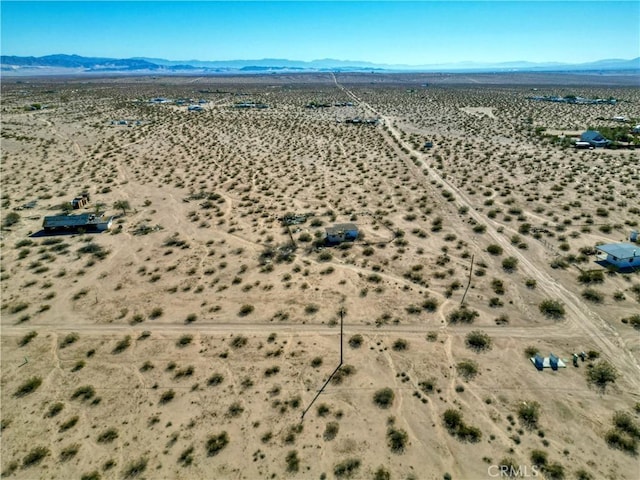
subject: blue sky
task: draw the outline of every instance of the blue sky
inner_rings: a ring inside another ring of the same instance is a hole
[[[634,58],[640,56],[640,2],[634,0],[614,2],[584,1],[492,1],[402,2],[366,1],[204,2],[146,1],[140,2],[110,1],[34,2],[1,0],[1,51],[5,55],[39,56],[58,53],[124,58],[139,56],[181,60],[215,60],[281,58],[306,61],[327,58],[367,61],[378,63],[418,65],[467,61],[484,62],[517,61],[557,61],[577,63],[609,58]]]

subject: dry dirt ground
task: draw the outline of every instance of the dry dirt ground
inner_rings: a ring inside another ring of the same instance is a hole
[[[343,75],[321,74],[236,77],[28,79],[2,81],[1,461],[3,477],[21,479],[255,479],[260,478],[497,479],[501,465],[522,477],[636,480],[640,476],[637,449],[640,408],[640,338],[630,319],[640,311],[639,273],[616,273],[596,264],[592,249],[597,243],[623,241],[640,220],[638,150],[572,150],[536,133],[539,125],[551,132],[578,132],[595,125],[613,126],[612,116],[640,119],[640,89],[603,85],[607,79],[583,77],[525,77],[526,86],[510,84],[514,77]],[[85,190],[92,196],[86,211],[116,216],[110,233],[41,236],[42,217],[61,212],[63,204]],[[569,95],[620,99],[616,105],[570,105],[528,101],[537,78],[536,95]],[[355,242],[327,248],[321,241],[326,225],[355,222],[363,235]],[[526,351],[565,358],[567,369],[535,371]],[[587,381],[587,372],[609,365],[618,377],[603,390]],[[302,415],[340,361],[340,314],[344,314],[344,363],[302,419]],[[205,100],[203,112],[187,112],[187,105],[149,103],[155,98]],[[280,219],[287,213],[309,214],[306,222],[286,229]],[[539,308],[546,301],[556,301],[565,312],[552,319]],[[237,102],[263,102],[269,108],[233,108]],[[592,357],[572,367],[572,353],[583,351]],[[355,118],[378,119],[378,124],[345,123]],[[487,342],[484,349],[468,346],[478,337]],[[305,108],[312,102],[331,104],[322,108]]]

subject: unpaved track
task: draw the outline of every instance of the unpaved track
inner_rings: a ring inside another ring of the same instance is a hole
[[[627,381],[640,391],[640,365],[637,359],[610,325],[595,312],[578,296],[557,282],[546,272],[533,263],[502,234],[498,232],[496,223],[476,210],[472,201],[459,189],[442,177],[425,163],[422,167],[427,170],[428,176],[424,174],[422,169],[414,166],[412,162],[407,160],[408,165],[414,174],[423,180],[432,179],[445,186],[455,194],[460,205],[468,207],[468,214],[478,222],[487,225],[486,233],[494,241],[503,247],[504,251],[519,260],[518,268],[537,281],[539,289],[552,298],[563,302],[567,311],[564,321],[559,323],[553,332],[544,332],[556,338],[561,337],[565,329],[580,332],[594,343],[624,375]],[[380,118],[387,129],[389,136],[408,150],[407,158],[412,154],[416,155],[423,161],[428,157],[425,153],[414,149],[411,144],[404,142],[400,134],[393,124],[390,118],[374,108],[338,82],[337,77],[332,73],[336,86],[362,106]],[[542,333],[539,329],[531,332],[533,337],[542,337]],[[516,330],[507,328],[508,333]],[[430,183],[425,181],[426,186]]]

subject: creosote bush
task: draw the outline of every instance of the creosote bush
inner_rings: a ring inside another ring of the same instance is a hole
[[[205,445],[207,456],[215,456],[227,446],[229,442],[229,437],[226,431],[224,431],[216,435],[210,435]]]
[[[20,385],[14,394],[14,396],[19,398],[27,395],[37,390],[42,383],[42,378],[35,376],[30,378]]]
[[[556,319],[560,319],[564,317],[565,313],[565,309],[563,304],[559,301],[551,299],[547,299],[540,303],[539,308],[540,312],[544,315],[549,318]]]
[[[466,343],[467,347],[477,352],[487,351],[491,349],[492,343],[491,338],[485,333],[479,330],[475,330],[466,335]]]
[[[392,389],[387,387],[379,390],[374,393],[373,400],[376,405],[381,408],[386,409],[390,408],[393,402],[395,395]]]
[[[606,360],[600,360],[597,362],[588,366],[585,373],[588,383],[603,393],[605,392],[606,388],[610,383],[614,383],[618,377],[618,373],[616,368]]]

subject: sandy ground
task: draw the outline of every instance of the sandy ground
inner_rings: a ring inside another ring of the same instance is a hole
[[[615,411],[640,421],[640,338],[627,319],[640,310],[639,273],[610,273],[594,261],[593,245],[625,240],[638,223],[639,152],[630,150],[573,151],[534,134],[535,125],[553,132],[578,132],[613,116],[640,118],[640,90],[621,86],[570,86],[544,78],[535,94],[619,97],[618,105],[565,105],[530,101],[531,87],[477,77],[471,86],[457,79],[319,74],[315,75],[202,78],[26,79],[2,84],[2,378],[2,475],[11,478],[232,478],[309,478],[482,479],[494,478],[500,463],[548,478],[636,479],[640,474],[638,457],[606,444]],[[41,236],[42,220],[84,190],[92,195],[85,211],[116,216],[110,232]],[[331,248],[320,244],[326,225],[355,222],[363,235],[358,241]],[[462,440],[446,428],[442,417],[450,408],[461,412],[465,424],[479,429],[477,441]],[[528,347],[566,359],[565,370],[537,372],[524,352]],[[618,378],[602,392],[586,382],[586,372],[603,360],[614,367]],[[302,414],[340,361],[339,312],[344,312],[344,364],[302,419]],[[491,347],[479,353],[466,344],[469,333],[479,330],[490,336]],[[519,414],[523,404],[540,403],[537,426],[525,425]],[[545,299],[561,302],[565,313],[558,319],[547,318],[538,307]],[[463,301],[476,315],[471,325],[450,322]],[[286,229],[279,219],[288,212],[310,215],[305,223]],[[465,379],[457,366],[467,359],[477,363],[478,375]],[[394,398],[385,409],[374,403],[375,393],[389,387]],[[598,284],[586,285],[578,279],[583,271],[605,272]],[[182,106],[148,103],[154,97],[191,99]],[[583,351],[599,358],[571,366],[572,353]],[[209,439],[226,433],[227,442],[215,451],[206,449]],[[265,103],[269,109],[234,109],[237,102]],[[375,126],[345,123],[355,117],[379,120]],[[546,453],[547,467],[534,465],[533,451]],[[204,99],[204,112],[187,112],[187,104]],[[403,448],[393,451],[388,432],[402,439]],[[596,303],[584,297],[587,287],[599,294]],[[332,104],[325,108],[305,108],[311,102]],[[515,269],[502,267],[507,258],[515,260]],[[30,379],[33,391],[20,391]]]

